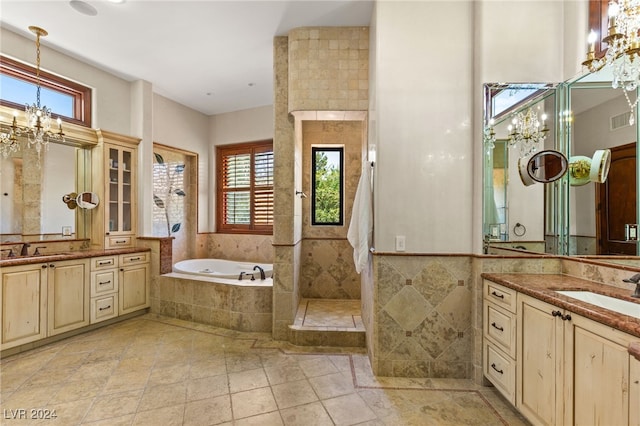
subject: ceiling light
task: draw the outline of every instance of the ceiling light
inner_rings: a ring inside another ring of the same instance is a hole
[[[72,8],[78,12],[90,16],[96,16],[98,12],[97,9],[88,3],[78,0],[71,0],[69,3]]]
[[[594,72],[611,65],[613,73],[612,85],[614,89],[619,87],[623,89],[624,94],[632,113],[629,119],[629,124],[633,125],[635,121],[634,110],[638,103],[638,97],[631,103],[628,93],[636,90],[640,82],[640,0],[620,0],[609,2],[608,11],[609,20],[607,37],[602,38],[602,42],[609,45],[603,57],[596,59],[595,44],[598,36],[592,29],[587,39],[589,47],[586,60],[581,64],[587,66],[590,72]]]
[[[51,132],[51,109],[41,105],[40,66],[40,38],[48,35],[47,31],[41,28],[31,25],[28,29],[36,35],[36,102],[30,105],[25,105],[25,111],[27,127],[18,126],[16,121],[17,111],[14,111],[14,115],[12,124],[7,133],[0,133],[0,151],[4,157],[6,157],[20,148],[17,140],[18,136],[26,135],[28,146],[35,148],[39,158],[42,147],[47,147],[50,140],[51,139],[63,142],[65,140],[60,118],[57,119],[58,129],[57,133]]]

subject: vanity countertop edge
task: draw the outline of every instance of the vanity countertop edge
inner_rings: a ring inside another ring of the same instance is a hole
[[[481,277],[553,305],[567,310],[634,336],[640,338],[640,319],[636,318],[593,305],[556,293],[559,290],[576,290],[589,291],[637,303],[638,299],[631,297],[632,290],[616,287],[566,275],[556,274],[527,274],[505,273],[482,273]],[[629,353],[640,361],[640,342],[629,345]]]
[[[4,258],[0,260],[0,268],[48,262],[52,262],[87,258],[134,253],[147,252],[152,250],[149,248],[139,248],[127,248],[103,250],[86,250],[72,251],[54,254],[45,254],[34,256],[29,256],[9,258]]]

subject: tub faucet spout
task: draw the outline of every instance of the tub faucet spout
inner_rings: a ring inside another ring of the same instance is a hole
[[[265,280],[266,279],[264,269],[261,267],[257,265],[253,268],[254,271],[259,269],[260,273],[261,280]]]

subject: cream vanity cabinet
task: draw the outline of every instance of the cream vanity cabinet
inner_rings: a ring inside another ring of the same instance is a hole
[[[98,146],[92,149],[92,161],[93,167],[92,178],[97,188],[101,188],[99,196],[101,200],[102,208],[95,209],[92,218],[92,224],[93,244],[99,245],[103,244],[105,249],[133,247],[135,243],[137,210],[136,211],[137,195],[137,149],[140,139],[100,130],[96,130],[98,137]]]
[[[630,400],[629,424],[635,426],[640,426],[640,403],[638,403],[640,400],[640,360],[637,359],[630,355],[629,357],[630,371],[630,383],[629,402]]]
[[[91,259],[91,323],[95,323],[119,316],[118,315],[118,292],[119,286],[118,255],[98,257]]]
[[[534,424],[554,425],[567,424],[585,425],[589,424],[618,425],[629,425],[629,408],[630,374],[628,345],[637,338],[526,295],[517,293],[517,340],[516,407]]]
[[[120,255],[119,260],[120,269],[119,272],[119,314],[124,314],[146,308],[150,306],[150,290],[149,281],[150,275],[149,256],[149,252],[143,252],[134,254]]]
[[[515,405],[516,374],[516,291],[485,280],[484,284],[483,311],[483,369],[487,377],[508,401]]]
[[[47,276],[48,302],[47,306],[48,314],[48,337],[88,325],[90,321],[89,308],[89,259],[84,259],[71,260],[46,263]]]
[[[0,316],[2,323],[0,329],[0,350],[9,349],[67,332],[122,315],[142,310],[150,306],[149,286],[150,272],[150,252],[142,251],[133,253],[37,263],[26,265],[3,267],[0,271],[1,284],[0,295]]]
[[[32,342],[46,337],[47,333],[47,266],[43,264],[26,265],[2,268],[2,287],[0,293],[0,304],[2,324],[0,340],[0,348],[4,349]]]
[[[86,259],[41,263],[3,268],[2,273],[1,309],[2,333],[0,340],[0,349],[6,349],[79,328],[89,324],[89,265]]]

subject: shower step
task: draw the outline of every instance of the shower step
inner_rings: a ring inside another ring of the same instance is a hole
[[[316,299],[301,299],[298,308],[294,324],[290,326],[290,343],[301,346],[323,346],[346,347],[366,347],[365,330],[361,317],[360,300]]]

